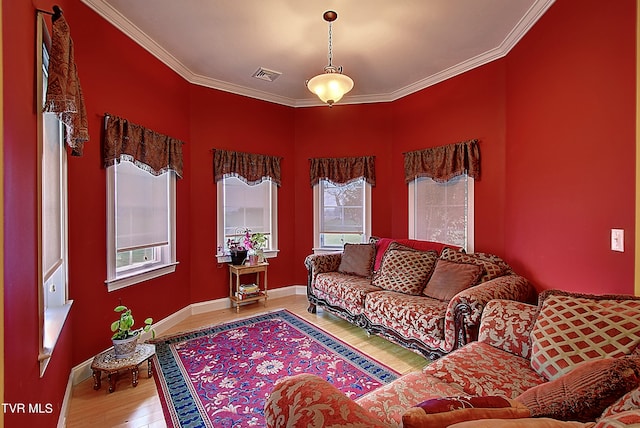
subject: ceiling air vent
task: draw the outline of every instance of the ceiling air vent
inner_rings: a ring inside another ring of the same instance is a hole
[[[276,80],[282,73],[272,70],[261,67],[253,74],[253,77],[270,82],[272,82]]]

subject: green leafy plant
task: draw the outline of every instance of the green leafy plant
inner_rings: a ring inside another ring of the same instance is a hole
[[[112,339],[120,340],[129,338],[143,332],[151,331],[153,337],[155,338],[155,332],[151,327],[153,322],[152,318],[146,318],[144,321],[144,326],[133,330],[133,326],[135,322],[134,318],[130,309],[123,305],[119,305],[115,307],[114,311],[120,313],[120,318],[111,324],[111,331],[114,332]]]

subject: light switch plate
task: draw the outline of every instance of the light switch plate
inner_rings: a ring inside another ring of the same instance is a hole
[[[614,251],[624,252],[624,230],[622,229],[611,229],[611,249]]]

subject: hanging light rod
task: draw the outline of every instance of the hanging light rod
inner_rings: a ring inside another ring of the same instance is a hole
[[[323,19],[329,24],[328,45],[328,56],[329,64],[324,67],[324,73],[316,76],[306,81],[305,83],[309,90],[330,106],[337,102],[354,87],[354,81],[346,75],[342,74],[342,66],[337,67],[333,65],[332,60],[333,53],[332,50],[332,23],[339,17],[335,11],[330,10],[323,13]]]

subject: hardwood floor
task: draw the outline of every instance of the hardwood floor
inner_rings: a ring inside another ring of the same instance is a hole
[[[146,371],[141,369],[139,382],[136,388],[132,387],[130,375],[124,372],[118,381],[116,391],[108,394],[107,381],[103,378],[103,387],[97,391],[93,390],[93,380],[90,378],[76,385],[73,389],[65,425],[70,428],[91,426],[96,428],[101,427],[137,428],[142,427],[157,428],[166,427],[161,405],[154,380],[146,377]],[[377,360],[403,374],[423,368],[429,362],[425,358],[377,336],[368,336],[363,330],[321,310],[316,314],[308,314],[306,296],[299,295],[268,300],[266,307],[260,302],[242,306],[239,314],[233,309],[226,309],[192,316],[160,335],[167,335],[246,317],[250,315],[281,308],[286,308],[314,324],[322,328]]]

